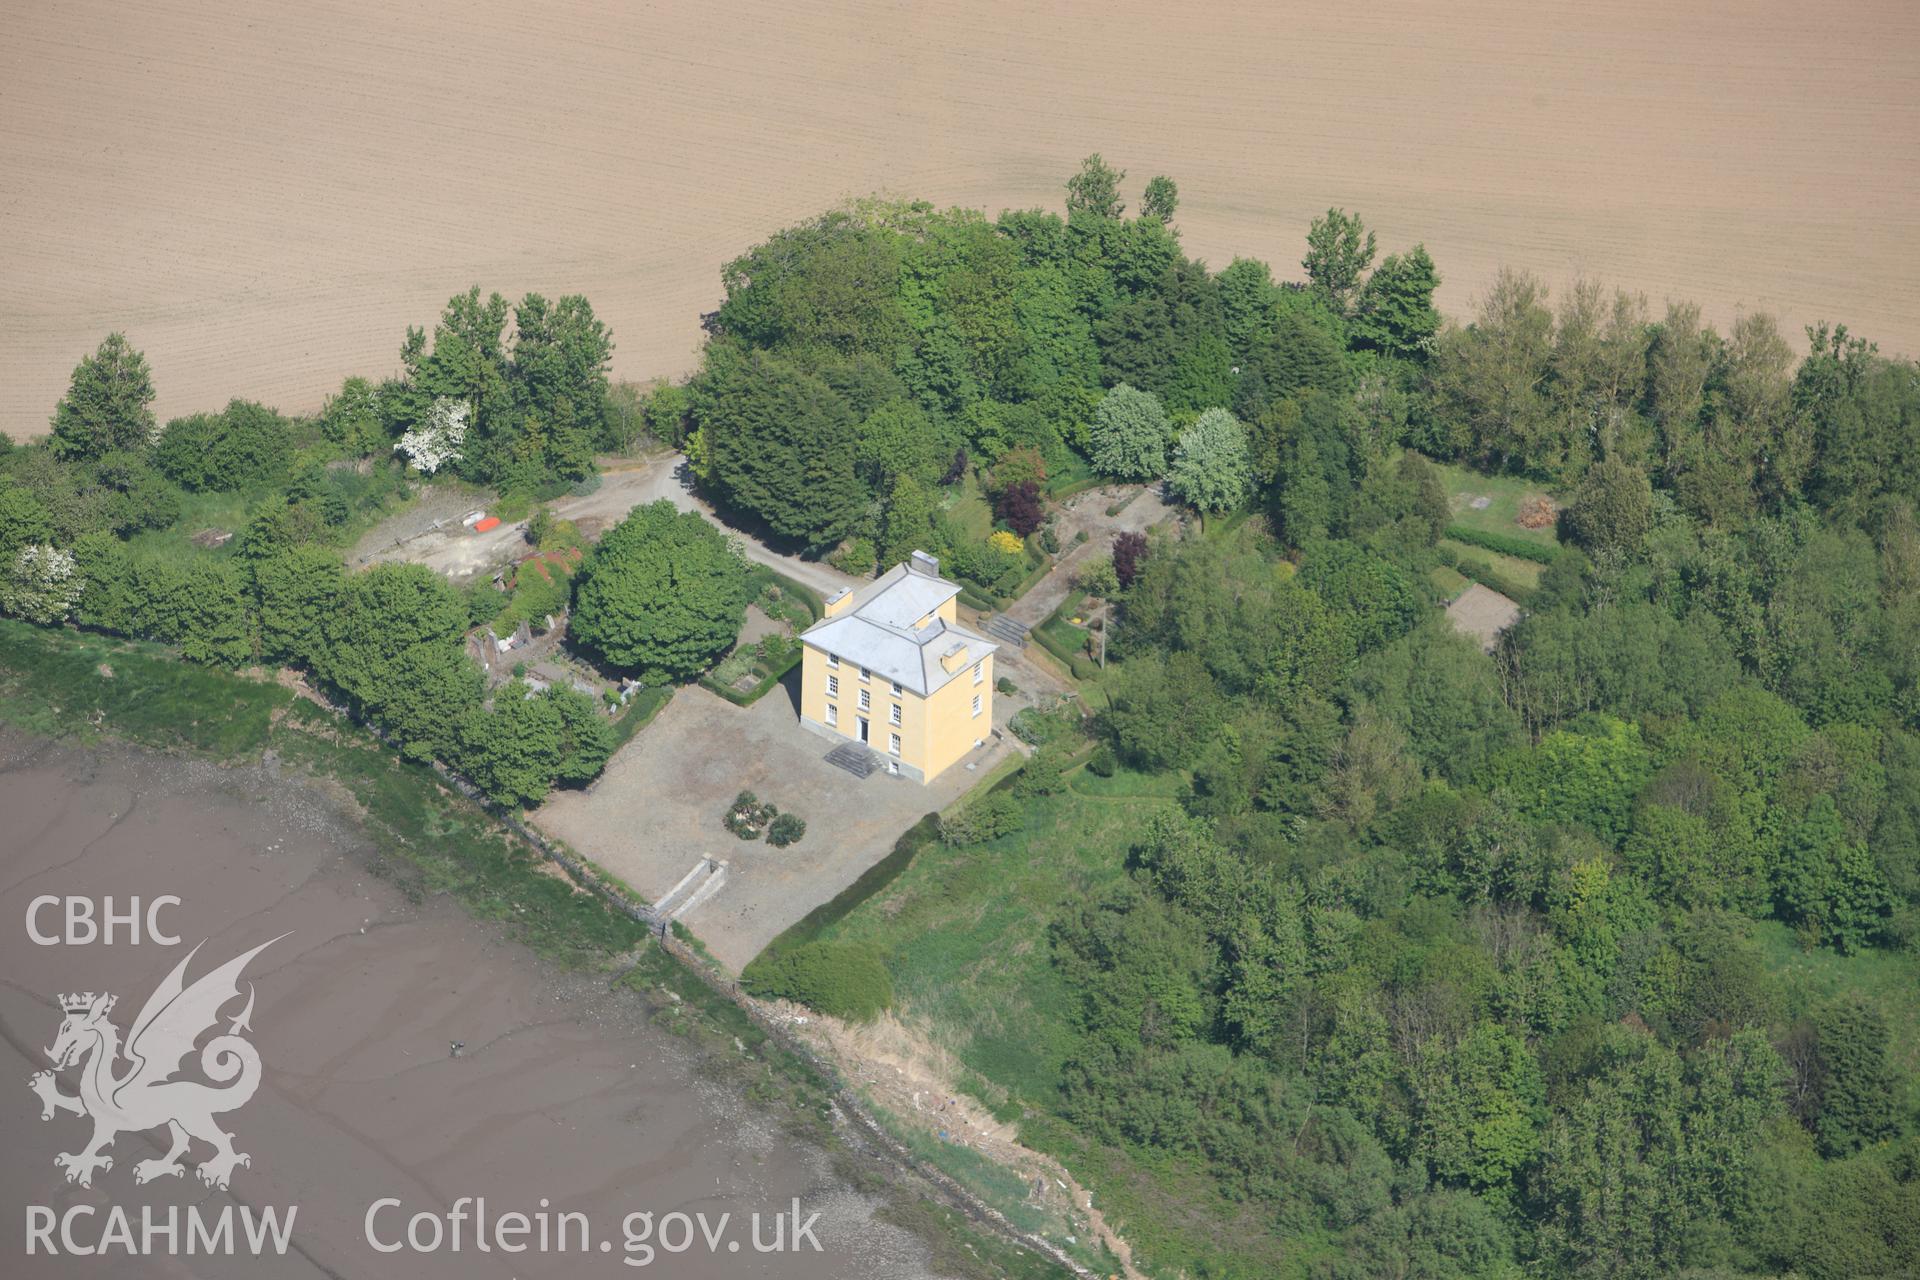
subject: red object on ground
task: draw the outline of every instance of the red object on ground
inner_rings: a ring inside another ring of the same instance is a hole
[[[473,527],[475,532],[482,533],[492,530],[501,524],[500,518],[496,516],[488,516],[475,523]]]

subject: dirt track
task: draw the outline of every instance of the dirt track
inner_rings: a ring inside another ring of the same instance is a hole
[[[617,336],[616,373],[635,379],[689,368],[725,261],[772,230],[846,196],[884,189],[988,208],[1059,203],[1061,179],[1094,149],[1131,171],[1130,194],[1155,171],[1179,179],[1185,242],[1217,267],[1248,252],[1291,274],[1309,216],[1335,203],[1363,211],[1389,250],[1424,238],[1443,273],[1442,306],[1459,314],[1502,262],[1533,268],[1557,283],[1578,271],[1662,297],[1695,297],[1723,324],[1739,305],[1777,310],[1789,325],[1839,318],[1889,350],[1920,351],[1920,8],[1896,0],[1862,0],[1840,15],[1787,0],[1680,6],[1663,0],[1463,0],[1444,6],[1401,0],[1366,7],[1073,1],[905,6],[873,0],[725,5],[325,0],[273,12],[224,0],[13,5],[0,89],[0,275],[10,286],[0,321],[0,430],[39,434],[74,362],[110,328],[125,328],[154,364],[163,418],[250,395],[292,411],[314,409],[345,374],[391,372],[406,325],[431,323],[448,295],[465,287],[588,293]]]

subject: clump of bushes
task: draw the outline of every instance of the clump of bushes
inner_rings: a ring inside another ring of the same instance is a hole
[[[998,678],[995,685],[996,690],[999,694],[1009,696],[1017,693],[1017,686],[1009,679],[1003,676]]]
[[[743,790],[737,795],[724,816],[723,823],[727,830],[743,841],[756,840],[764,834],[771,845],[783,848],[798,842],[804,835],[807,825],[798,815],[781,812],[774,804],[761,801],[751,790]]]
[[[776,806],[761,802],[751,790],[741,790],[729,807],[722,823],[727,830],[743,841],[757,840],[780,815]]]
[[[1087,762],[1087,770],[1096,776],[1103,778],[1111,778],[1118,767],[1117,757],[1111,746],[1103,743],[1094,750]]]
[[[742,974],[743,985],[755,997],[794,1000],[824,1014],[858,1022],[869,1021],[891,1006],[895,997],[890,977],[878,951],[870,945],[815,940],[788,951],[755,959]]]
[[[829,557],[829,563],[843,572],[858,577],[870,576],[874,571],[876,563],[876,551],[874,543],[866,537],[854,537]]]

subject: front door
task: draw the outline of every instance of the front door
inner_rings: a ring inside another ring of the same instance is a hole
[[[870,723],[867,717],[858,717],[858,733],[859,741],[864,744],[869,743],[869,727]]]

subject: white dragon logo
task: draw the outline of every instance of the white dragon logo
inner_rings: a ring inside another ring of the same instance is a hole
[[[46,1051],[55,1068],[38,1072],[28,1082],[43,1103],[43,1121],[62,1111],[93,1118],[93,1139],[80,1151],[54,1157],[69,1182],[89,1187],[95,1170],[110,1171],[114,1161],[104,1153],[118,1134],[168,1127],[172,1147],[162,1158],[138,1161],[134,1169],[136,1184],[183,1173],[182,1159],[194,1138],[213,1146],[216,1154],[198,1166],[197,1175],[208,1187],[226,1189],[235,1167],[252,1163],[214,1121],[215,1115],[238,1109],[254,1095],[262,1075],[258,1051],[239,1033],[248,1029],[254,1001],[250,983],[245,1008],[231,1020],[227,1033],[211,1038],[199,1052],[200,1070],[222,1088],[187,1079],[173,1079],[203,1033],[217,1025],[221,1008],[240,995],[238,979],[246,964],[277,937],[254,948],[185,987],[185,970],[204,942],[187,954],[151,995],[132,1024],[123,1053],[119,1030],[108,1018],[118,997],[91,993],[61,996],[64,1018],[53,1046]],[[81,1062],[78,1097],[60,1092],[55,1073]],[[114,1070],[123,1056],[130,1065],[122,1074]]]

